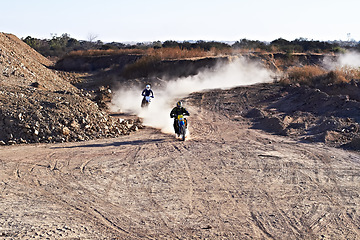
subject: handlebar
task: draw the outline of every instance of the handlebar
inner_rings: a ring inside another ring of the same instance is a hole
[[[177,115],[173,114],[169,117],[173,118],[179,116]],[[182,114],[185,116],[191,116],[188,114]]]

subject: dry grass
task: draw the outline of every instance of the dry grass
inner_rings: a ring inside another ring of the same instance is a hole
[[[360,79],[360,68],[348,67],[344,67],[340,69],[340,70],[344,76],[347,80],[347,81],[351,81],[353,79]]]
[[[314,78],[325,74],[325,70],[322,69],[322,68],[315,66],[305,66],[303,67],[293,67],[289,68],[288,73],[288,79],[289,79],[291,83],[296,82],[300,83],[301,84],[306,84],[310,85],[310,84]]]
[[[194,49],[180,49],[178,46],[173,48],[162,48],[156,49],[152,48],[144,49],[119,49],[115,50],[111,49],[107,50],[98,50],[76,51],[70,52],[67,57],[75,56],[77,57],[82,56],[86,57],[87,56],[96,56],[113,55],[136,54],[140,54],[145,56],[149,56],[153,59],[165,60],[180,59],[188,58],[207,57],[228,54],[232,51],[228,50],[220,50],[213,47],[210,51],[206,51],[198,48]]]
[[[215,56],[214,52],[210,51],[205,51],[201,49],[181,49],[177,47],[173,47],[175,48],[169,48],[149,49],[145,52],[147,56],[151,56],[157,59],[162,60],[169,60],[180,59],[191,58],[204,57]]]
[[[138,54],[144,54],[145,52],[144,50],[140,49],[118,49],[116,50],[111,49],[107,50],[89,50],[85,51],[83,50],[73,51],[68,54],[67,57],[79,57],[98,56],[115,55],[119,55]]]
[[[345,83],[349,82],[354,79],[360,79],[360,69],[345,67],[330,71],[327,71],[317,66],[311,66],[307,65],[302,67],[295,67],[289,68],[287,73],[287,77],[280,80],[281,83],[286,85],[291,84],[296,84],[312,86],[325,86],[331,84],[336,84]]]

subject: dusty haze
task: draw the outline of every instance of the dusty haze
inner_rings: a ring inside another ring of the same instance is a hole
[[[336,61],[334,61],[327,57],[325,58],[323,64],[326,69],[333,70],[344,67],[359,68],[360,66],[360,54],[357,52],[350,51],[343,54],[340,54]]]
[[[196,75],[183,78],[174,79],[169,81],[160,89],[153,89],[155,97],[152,101],[148,109],[143,109],[139,106],[142,99],[141,93],[143,89],[138,88],[126,89],[119,89],[114,92],[112,103],[112,111],[134,114],[142,118],[145,125],[160,129],[166,133],[173,133],[172,120],[169,116],[170,111],[174,107],[176,102],[191,93],[211,89],[226,89],[234,87],[272,81],[272,72],[262,66],[259,63],[247,61],[244,57],[235,58],[235,59],[227,64],[220,64],[212,70],[203,71]]]

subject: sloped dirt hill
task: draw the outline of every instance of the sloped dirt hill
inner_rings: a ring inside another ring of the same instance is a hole
[[[8,34],[0,33],[0,84],[5,85],[28,86],[33,84],[34,85],[41,88],[53,91],[60,90],[73,91],[77,91],[77,89],[67,82],[56,75],[52,70],[46,67],[51,65],[50,61],[38,53],[14,35]]]
[[[84,93],[60,77],[46,66],[52,63],[39,54],[13,35],[0,33],[0,145],[20,143],[49,142],[79,141],[104,137],[113,137],[126,134],[142,126],[139,121],[129,120],[122,121],[113,119],[106,113],[101,111],[97,105],[88,99]]]

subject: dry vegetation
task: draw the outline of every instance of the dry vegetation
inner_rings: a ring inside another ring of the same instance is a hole
[[[213,47],[209,51],[199,48],[195,48],[189,49],[177,47],[169,47],[165,48],[152,48],[142,49],[138,48],[130,49],[125,49],[91,50],[83,50],[73,51],[64,57],[94,57],[98,56],[121,55],[144,55],[146,59],[155,59],[159,61],[167,60],[186,59],[198,58],[207,57],[211,57],[229,55],[245,54],[243,53],[253,52],[265,54],[269,52],[259,49],[233,49],[227,48],[221,49]]]
[[[174,47],[170,48],[161,48],[155,49],[157,48],[139,49],[115,49],[103,50],[73,51],[67,55],[70,57],[77,57],[81,56],[82,57],[94,56],[117,55],[139,54],[145,56],[149,59],[164,60],[181,59],[201,57],[217,56],[220,55],[228,54],[232,51],[226,49],[222,50],[214,48],[212,48],[209,52],[199,48],[193,49],[182,49],[178,47]]]
[[[283,78],[280,82],[285,85],[292,84],[296,84],[312,86],[324,86],[328,85],[335,84],[347,83],[351,81],[360,79],[360,68],[345,67],[339,68],[334,70],[328,71],[318,66],[313,66],[307,65],[302,67],[293,67],[289,68],[287,72],[287,76]]]
[[[137,54],[144,54],[144,50],[140,49],[119,49],[113,50],[115,49],[102,50],[94,49],[92,50],[79,50],[70,52],[67,56],[68,57],[86,57],[97,56],[114,55],[118,55]]]

